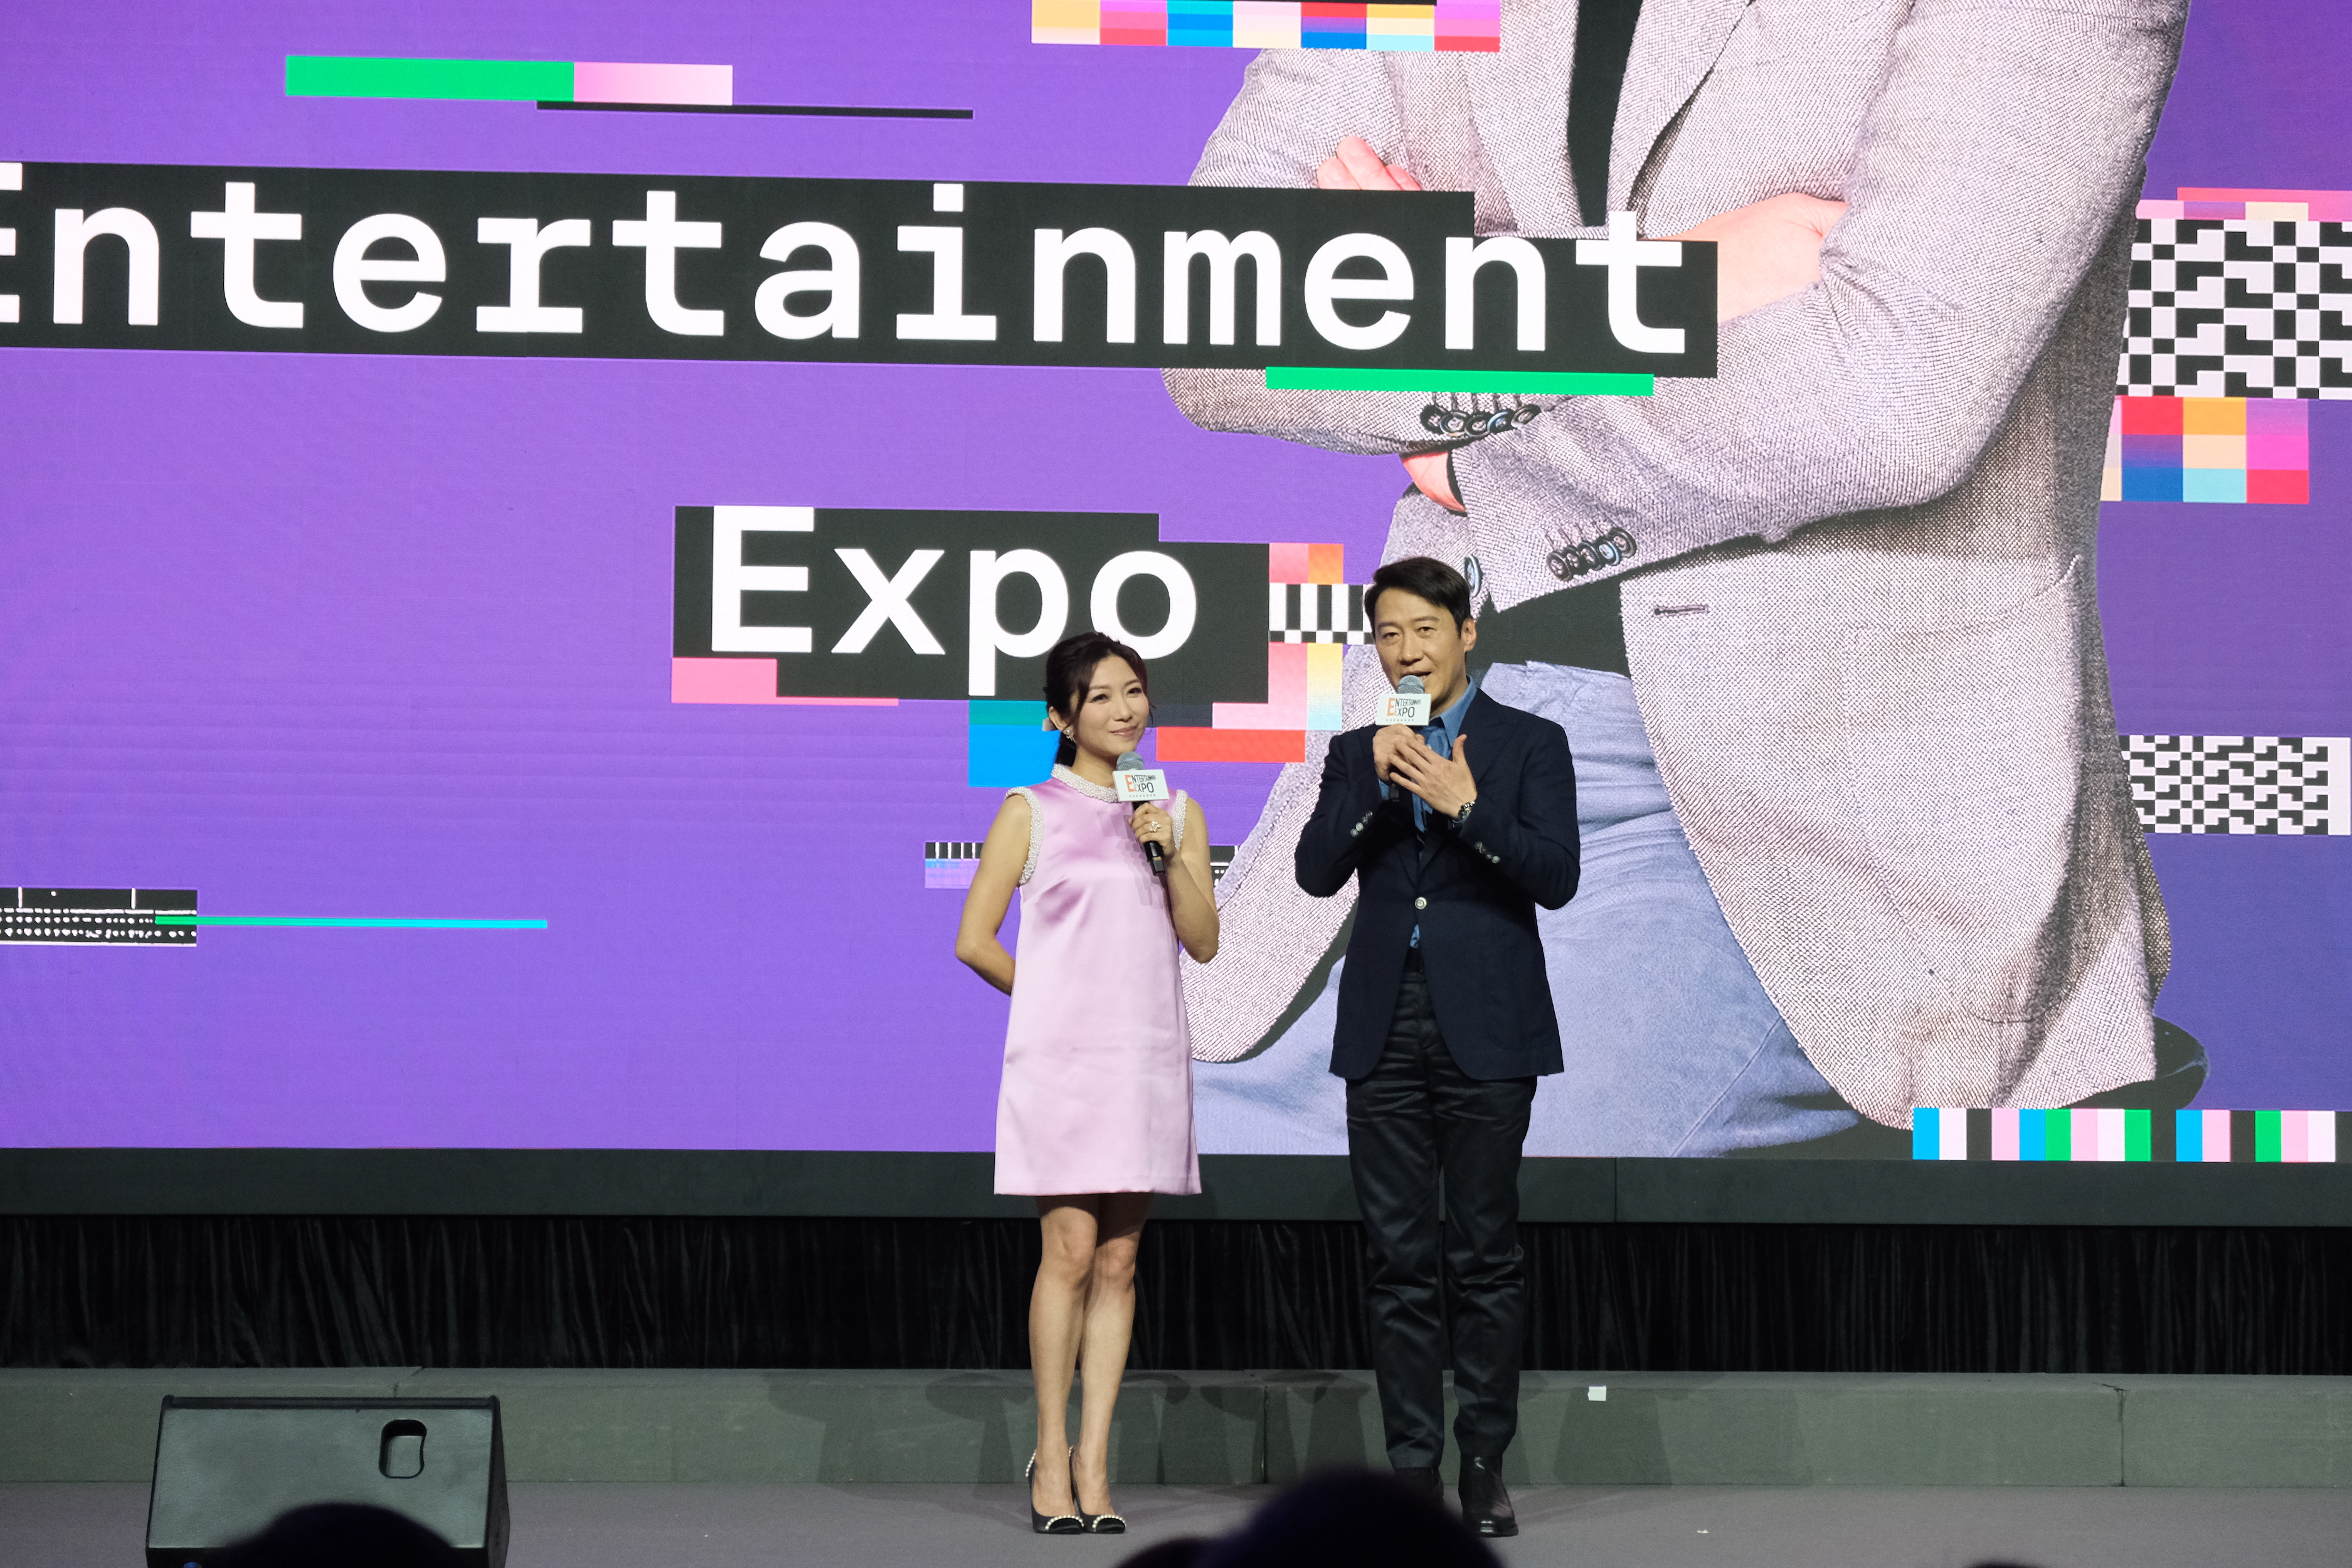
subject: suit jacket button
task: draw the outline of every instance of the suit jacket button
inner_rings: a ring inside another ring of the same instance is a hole
[[[1417,897],[1414,906],[1417,910],[1426,910],[1428,900],[1424,897]]]
[[[1360,823],[1352,826],[1350,830],[1352,836],[1360,836],[1361,831],[1361,825]]]

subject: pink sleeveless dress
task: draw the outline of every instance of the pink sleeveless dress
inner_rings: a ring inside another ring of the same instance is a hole
[[[1022,912],[997,1123],[995,1191],[1001,1194],[1050,1195],[1116,1192],[1198,1193],[1200,1189],[1192,1117],[1191,1047],[1178,968],[1181,954],[1165,893],[1131,834],[1129,806],[1065,767],[1045,783],[1019,790],[1031,809],[1030,853],[1022,880]],[[1180,842],[1187,816],[1181,792],[1170,805]]]

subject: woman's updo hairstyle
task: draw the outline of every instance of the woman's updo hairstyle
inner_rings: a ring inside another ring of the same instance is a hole
[[[1075,729],[1077,713],[1098,665],[1108,657],[1126,660],[1142,686],[1149,704],[1149,679],[1144,661],[1135,649],[1099,631],[1090,631],[1066,637],[1046,654],[1044,689],[1048,709]],[[1055,761],[1056,765],[1068,765],[1076,762],[1076,748],[1069,731],[1061,733]]]

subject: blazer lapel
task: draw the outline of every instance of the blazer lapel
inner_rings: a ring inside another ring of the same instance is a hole
[[[1475,784],[1482,783],[1484,771],[1491,764],[1494,751],[1501,745],[1514,720],[1510,710],[1480,691],[1474,695],[1468,711],[1465,714],[1458,739],[1463,741],[1480,738],[1486,742],[1472,752],[1466,763]],[[1433,827],[1422,836],[1415,877],[1424,870],[1442,841],[1442,829]]]
[[[1613,211],[1629,209],[1632,192],[1661,134],[1714,67],[1750,0],[1645,0],[1640,14],[1613,127],[1608,185],[1608,205]],[[1512,47],[1507,29],[1505,49]]]
[[[1460,733],[1463,739],[1492,737],[1493,743],[1483,745],[1472,754],[1467,763],[1474,784],[1482,784],[1484,772],[1492,763],[1494,752],[1516,721],[1512,709],[1490,698],[1481,689],[1474,698],[1468,711],[1465,715]]]
[[[1540,237],[1559,235],[1580,228],[1566,160],[1567,96],[1572,64],[1577,10],[1575,0],[1503,0],[1502,51],[1495,56],[1463,54],[1449,57],[1460,63],[1481,150],[1509,209],[1516,232]]]

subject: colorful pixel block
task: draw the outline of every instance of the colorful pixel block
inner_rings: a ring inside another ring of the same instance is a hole
[[[2118,396],[2111,415],[2102,479],[2101,500],[2302,505],[2308,500],[2309,402],[2302,399]]]
[[[928,889],[964,890],[970,887],[977,869],[982,845],[980,841],[932,841],[926,844],[924,866],[924,887]]]
[[[1269,624],[1267,700],[1262,703],[1213,703],[1209,725],[1162,725],[1156,732],[1158,756],[1164,761],[1304,762],[1307,731],[1340,729],[1343,660],[1346,642],[1365,640],[1345,631],[1302,631],[1294,626],[1305,598],[1313,598],[1318,620],[1342,615],[1360,590],[1345,584],[1343,546],[1325,543],[1279,542],[1268,545]]]
[[[1050,774],[1059,738],[1057,733],[1045,727],[1046,710],[1044,701],[972,700],[968,705],[967,753],[967,784],[972,787],[1010,788],[1039,783]]]

